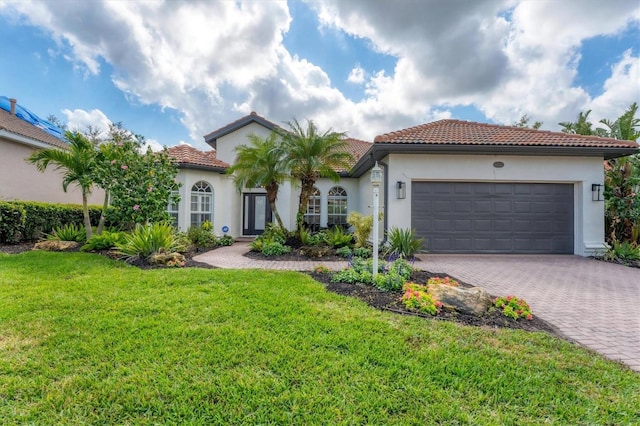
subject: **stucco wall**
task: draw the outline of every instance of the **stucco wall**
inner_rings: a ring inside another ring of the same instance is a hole
[[[63,192],[61,172],[55,171],[51,164],[45,172],[39,172],[34,164],[27,163],[25,159],[31,155],[35,150],[34,148],[2,138],[0,142],[0,200],[7,201],[13,200],[34,201],[53,203],[63,203],[82,204],[82,198],[81,191],[73,184],[69,185],[67,193]],[[95,187],[88,203],[102,206],[104,199],[104,191]]]
[[[388,165],[388,182],[392,190],[396,181],[404,181],[407,185],[407,197],[403,199],[396,199],[395,190],[390,191],[388,210],[388,226],[406,228],[411,225],[411,189],[412,181],[446,181],[511,182],[570,183],[574,184],[574,246],[575,254],[586,256],[594,254],[594,250],[601,250],[604,244],[604,201],[592,201],[591,192],[591,184],[604,184],[603,158],[583,157],[548,157],[526,156],[468,155],[419,155],[391,154],[384,160]],[[498,161],[503,162],[505,167],[497,168],[492,164]]]
[[[236,154],[234,150],[237,146],[249,143],[247,136],[252,133],[265,138],[270,134],[270,130],[257,123],[253,122],[237,130],[218,139],[216,145],[216,158],[232,165],[235,160]]]

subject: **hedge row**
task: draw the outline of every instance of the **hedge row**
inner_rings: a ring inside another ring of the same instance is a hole
[[[56,227],[71,223],[83,226],[83,213],[81,205],[67,204],[53,204],[36,202],[16,201],[0,202],[0,243],[17,243],[21,241],[31,241],[39,239],[45,234],[50,233]],[[101,213],[101,207],[89,206],[89,212],[92,225],[97,226]]]

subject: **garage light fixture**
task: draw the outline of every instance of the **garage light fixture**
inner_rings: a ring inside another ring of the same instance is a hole
[[[600,184],[592,184],[591,188],[592,194],[592,201],[604,201],[604,197],[603,190],[604,185]]]
[[[406,182],[401,181],[397,181],[396,187],[396,191],[397,199],[405,199],[406,197]]]

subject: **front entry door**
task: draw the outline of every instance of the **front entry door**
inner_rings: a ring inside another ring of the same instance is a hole
[[[271,211],[266,194],[258,193],[245,193],[243,196],[243,235],[259,235],[263,233],[267,225],[271,220]]]

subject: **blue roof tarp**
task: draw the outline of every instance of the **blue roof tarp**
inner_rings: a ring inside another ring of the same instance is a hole
[[[59,128],[50,122],[41,118],[27,109],[17,104],[15,108],[17,117],[35,126],[57,138],[64,140],[63,131]],[[0,108],[8,112],[11,112],[11,105],[8,97],[4,96],[0,96]]]

